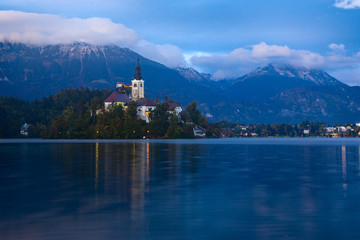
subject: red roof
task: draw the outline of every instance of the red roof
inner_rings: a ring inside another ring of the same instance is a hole
[[[130,100],[127,94],[125,93],[124,93],[117,91],[113,91],[111,95],[110,96],[106,98],[104,102],[118,102],[129,103],[130,101]]]

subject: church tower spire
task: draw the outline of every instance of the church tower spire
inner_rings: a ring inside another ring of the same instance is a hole
[[[141,98],[144,98],[144,81],[142,78],[141,74],[141,70],[139,62],[139,57],[137,57],[137,64],[135,70],[135,74],[132,81],[132,95],[131,99],[132,101],[136,101]]]
[[[135,69],[135,74],[133,78],[135,80],[141,80],[142,78],[141,73],[141,69],[139,63],[139,57],[137,57],[137,65]]]

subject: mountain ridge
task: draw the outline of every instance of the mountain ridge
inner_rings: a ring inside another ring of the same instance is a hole
[[[229,94],[229,100],[233,101],[237,100],[246,101],[264,101],[280,93],[285,90],[297,87],[316,86],[347,86],[347,85],[330,76],[329,74],[321,70],[308,69],[303,67],[296,67],[289,65],[276,65],[270,64],[262,68],[258,68],[248,74],[234,80],[228,90]]]
[[[26,99],[32,99],[44,97],[66,88],[114,89],[116,82],[123,82],[129,84],[133,76],[136,64],[136,58],[140,57],[140,64],[145,82],[145,93],[147,97],[160,100],[167,96],[185,105],[193,101],[197,101],[200,109],[211,121],[227,120],[237,122],[241,121],[246,122],[287,122],[307,117],[319,120],[330,121],[344,120],[343,115],[348,114],[348,118],[353,120],[360,117],[358,107],[360,94],[353,90],[358,88],[350,87],[332,77],[324,71],[286,65],[282,66],[271,64],[263,68],[259,68],[248,74],[236,79],[213,81],[210,75],[201,73],[189,68],[170,69],[163,65],[145,58],[129,49],[113,45],[99,46],[83,43],[52,45],[39,47],[33,46],[29,47],[23,44],[0,43],[0,95],[14,96]],[[307,100],[303,104],[296,96],[301,96]],[[336,106],[336,110],[331,110],[330,105]],[[314,111],[307,111],[314,106]],[[313,100],[319,98],[319,103]]]
[[[268,74],[269,75],[275,75],[287,77],[292,78],[298,78],[312,83],[318,86],[328,86],[347,85],[341,82],[322,70],[316,69],[310,69],[303,66],[295,66],[288,64],[269,64],[262,68],[258,68],[247,74],[237,79],[239,81],[244,81],[252,77],[261,76]]]
[[[82,43],[50,45],[39,47],[33,46],[29,47],[23,44],[0,43],[0,51],[1,55],[0,66],[0,78],[4,79],[0,83],[1,88],[0,95],[6,95],[15,96],[27,99],[40,98],[58,92],[62,89],[67,88],[73,88],[88,87],[92,89],[97,88],[101,89],[108,88],[113,89],[118,81],[130,84],[131,80],[133,76],[137,57],[139,56],[145,82],[145,86],[146,94],[151,98],[163,98],[167,96],[175,98],[185,104],[195,100],[201,101],[211,94],[211,89],[207,88],[203,90],[200,94],[197,94],[196,85],[181,76],[177,71],[168,68],[161,64],[145,58],[127,48],[121,48],[114,45],[98,46]]]

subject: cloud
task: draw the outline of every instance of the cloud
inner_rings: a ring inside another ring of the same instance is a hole
[[[330,43],[328,47],[333,50],[336,51],[344,51],[345,49],[345,48],[344,44],[342,44]]]
[[[139,38],[135,31],[121,24],[113,23],[110,19],[102,18],[90,18],[86,19],[74,18],[66,18],[56,15],[46,14],[28,13],[16,11],[0,11],[0,40],[2,41],[19,42],[36,45],[65,43],[78,42],[85,42],[93,44],[118,44],[122,46],[130,46],[137,42]]]
[[[359,86],[360,84],[360,65],[357,66],[353,68],[346,68],[333,71],[330,72],[332,76],[333,76],[343,82],[351,86]]]
[[[261,44],[253,45],[252,52],[252,56],[256,58],[260,58],[279,57],[288,57],[291,55],[291,51],[289,47],[285,46],[269,45],[268,45],[264,42],[259,43]]]
[[[336,7],[344,9],[353,9],[360,8],[360,0],[337,0],[335,4],[333,5]]]
[[[215,54],[208,56],[195,56],[190,59],[191,63],[201,69],[214,73],[212,77],[216,80],[226,78],[238,77],[249,72],[257,67],[266,65],[270,63],[286,63],[299,66],[304,66],[310,68],[316,68],[324,65],[325,59],[322,55],[305,50],[296,50],[292,49],[287,46],[273,45],[269,45],[264,42],[251,46],[249,49],[243,48],[234,49],[230,54]]]
[[[323,67],[327,70],[332,71],[338,71],[346,69],[350,70],[355,68],[358,63],[359,65],[360,61],[360,57],[357,53],[350,55],[346,55],[345,45],[340,43],[341,44],[331,43],[333,44],[329,44],[329,47],[332,51],[325,57],[326,61]]]
[[[158,45],[144,40],[140,40],[134,47],[134,50],[139,53],[143,56],[151,59],[158,62],[162,63],[167,66],[171,68],[174,68],[185,63],[184,57],[181,51],[177,46],[169,44]]]
[[[0,11],[0,41],[18,42],[28,44],[37,45],[56,44],[78,42],[84,42],[97,45],[115,44],[123,47],[127,47],[134,50],[148,58],[161,63],[169,67],[173,67],[184,63],[184,59],[180,49],[175,46],[167,44],[161,45],[151,43],[139,38],[138,34],[134,30],[129,28],[122,24],[113,22],[107,18],[88,18],[84,19],[78,18],[66,18],[58,15],[31,13],[16,11]]]
[[[232,78],[236,78],[246,74],[258,67],[264,66],[271,63],[288,64],[310,68],[317,68],[325,70],[332,74],[340,80],[351,85],[360,85],[360,52],[351,55],[347,55],[345,49],[345,45],[341,43],[332,43],[328,46],[332,51],[325,55],[305,50],[300,50],[292,49],[288,46],[274,45],[269,45],[262,41],[261,43],[253,45],[247,48],[238,48],[227,54],[203,54],[190,58],[190,62],[197,68],[207,72],[213,73],[213,79],[216,80]]]

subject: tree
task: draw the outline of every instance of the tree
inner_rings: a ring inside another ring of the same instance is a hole
[[[195,101],[186,106],[186,110],[189,115],[189,116],[193,123],[200,126],[204,128],[206,128],[208,127],[208,123],[206,118],[202,116],[201,112],[197,109],[197,102]]]
[[[151,121],[150,120],[149,126],[149,130],[152,136],[157,137],[161,137],[165,135],[167,133],[169,125],[169,113],[168,115],[167,110],[168,106],[167,103],[157,103],[156,108],[151,112],[149,117]]]
[[[179,125],[179,118],[174,114],[172,114],[170,118],[169,125],[168,129],[166,134],[168,138],[180,138],[182,136],[181,131],[181,127]]]
[[[136,102],[132,101],[128,104],[128,105],[127,109],[125,113],[124,132],[124,137],[130,139],[136,138],[140,138],[145,135],[143,126],[145,121],[142,121],[137,118],[137,107]]]

